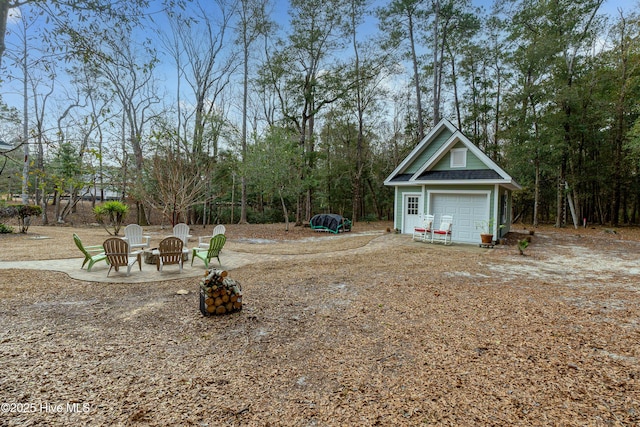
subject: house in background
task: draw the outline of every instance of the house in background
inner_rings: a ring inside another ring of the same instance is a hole
[[[414,227],[422,224],[422,216],[426,214],[435,214],[434,227],[438,226],[442,215],[453,215],[452,241],[462,243],[480,243],[480,235],[479,224],[491,224],[490,233],[494,235],[494,239],[501,237],[509,231],[511,219],[512,192],[522,188],[519,184],[476,146],[448,120],[442,119],[425,137],[387,178],[384,184],[395,188],[394,209],[394,227],[404,233],[412,233]]]
[[[0,140],[0,152],[5,152],[13,149],[14,147],[14,146],[2,140]]]

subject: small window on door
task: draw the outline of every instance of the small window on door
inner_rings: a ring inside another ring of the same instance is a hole
[[[466,167],[467,152],[467,148],[459,148],[450,150],[450,168],[462,168]]]
[[[410,215],[418,215],[419,211],[419,197],[417,196],[408,196],[407,199],[407,214]]]

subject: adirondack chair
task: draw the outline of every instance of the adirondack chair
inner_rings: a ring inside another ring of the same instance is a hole
[[[75,232],[73,235],[74,241],[77,247],[78,247],[85,257],[81,267],[81,269],[88,263],[87,271],[91,271],[91,269],[96,262],[99,262],[107,259],[102,245],[84,246],[81,240]],[[93,256],[91,253],[94,252]]]
[[[443,242],[445,246],[452,244],[452,230],[453,216],[449,215],[443,215],[438,229],[433,230],[432,237],[432,242]]]
[[[208,248],[211,238],[219,234],[221,234],[225,235],[226,231],[225,225],[219,224],[213,229],[212,235],[208,236],[200,236],[199,239],[199,247],[202,248]]]
[[[149,248],[150,242],[150,236],[143,235],[143,229],[140,225],[136,224],[130,224],[125,227],[124,232],[125,236],[124,239],[129,245],[129,249],[132,251],[139,249]]]
[[[120,238],[110,238],[105,240],[103,244],[104,250],[110,266],[107,276],[108,277],[112,268],[119,272],[119,267],[127,267],[127,276],[129,275],[133,265],[137,262],[141,272],[141,251],[131,253],[128,242]]]
[[[178,223],[180,224],[176,224],[173,228],[173,236],[180,238],[183,242],[183,246],[185,247],[188,245],[188,241],[191,236],[189,227],[186,223]]]
[[[202,259],[204,263],[206,268],[208,269],[210,260],[215,257],[221,266],[219,255],[226,241],[226,236],[223,234],[219,234],[212,237],[211,238],[207,249],[198,248],[193,248],[192,255],[191,265],[193,265],[193,262],[196,257]]]
[[[179,266],[179,271],[182,272],[183,268],[183,241],[180,237],[171,236],[162,240],[159,245],[158,249],[153,251],[153,254],[156,255],[156,265],[158,271],[162,271],[163,265],[178,264]]]
[[[173,228],[173,236],[180,238],[183,242],[183,251],[186,255],[187,259],[189,253],[188,244],[189,238],[193,236],[190,235],[190,230],[188,225],[184,223],[178,223]]]
[[[423,218],[421,226],[415,226],[414,229],[412,239],[414,240],[417,238],[423,241],[427,241],[427,239],[432,240],[433,225],[434,219],[434,215],[427,214]]]

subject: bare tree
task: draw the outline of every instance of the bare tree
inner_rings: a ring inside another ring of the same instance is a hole
[[[181,221],[186,221],[189,209],[194,206],[207,185],[207,180],[209,173],[207,166],[199,166],[187,159],[186,155],[182,155],[172,150],[166,150],[163,155],[158,154],[154,155],[150,169],[150,174],[154,187],[154,191],[147,193],[147,202],[162,212],[164,216],[170,219],[172,226]]]
[[[12,14],[15,16],[19,15],[18,7],[32,6],[38,12],[33,15],[43,14],[47,16],[47,20],[54,25],[50,28],[44,29],[46,34],[65,34],[73,28],[82,25],[90,25],[94,18],[122,26],[136,23],[140,16],[140,8],[147,4],[147,0],[130,0],[124,1],[96,0],[0,0],[0,67],[6,50],[5,39],[7,32],[7,24]],[[84,47],[90,47],[91,43],[86,43]],[[66,50],[70,46],[64,46]]]
[[[98,73],[109,82],[113,90],[117,101],[122,109],[121,126],[122,136],[123,158],[127,157],[126,152],[128,147],[132,148],[134,166],[133,187],[128,193],[135,200],[137,208],[137,223],[146,224],[147,220],[143,203],[143,190],[142,173],[144,165],[144,140],[145,128],[154,115],[153,107],[161,102],[157,89],[154,85],[153,69],[157,65],[158,59],[155,51],[151,49],[142,52],[140,48],[133,45],[131,40],[122,36],[117,38],[104,40],[104,48],[101,60],[94,63]],[[129,179],[125,175],[124,182]]]
[[[193,18],[199,21],[197,25],[185,25],[180,19],[173,21],[172,26],[178,37],[186,59],[183,65],[184,77],[193,91],[195,101],[191,153],[198,157],[203,155],[205,146],[204,139],[205,129],[211,117],[215,115],[218,104],[222,99],[223,92],[229,83],[232,74],[237,64],[234,52],[229,50],[229,41],[226,34],[234,11],[232,4],[227,3],[223,0],[215,0],[215,12],[205,9],[199,1],[194,6],[199,14]],[[218,20],[214,22],[211,16],[217,16]]]

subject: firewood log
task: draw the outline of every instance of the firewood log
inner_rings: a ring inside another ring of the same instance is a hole
[[[227,276],[228,274],[228,272],[224,270],[213,270],[211,271],[215,274],[213,275],[216,276],[223,278]]]

